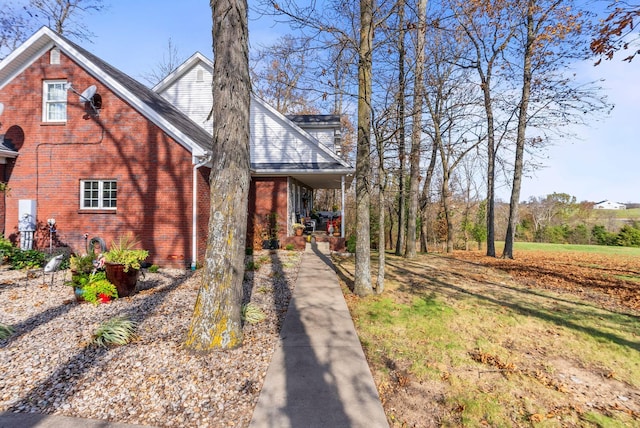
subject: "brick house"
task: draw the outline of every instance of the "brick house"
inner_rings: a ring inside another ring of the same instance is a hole
[[[66,245],[81,253],[87,244],[85,234],[102,237],[107,243],[123,234],[132,233],[150,253],[149,261],[164,266],[193,266],[204,256],[209,206],[209,176],[211,133],[194,112],[202,110],[208,100],[195,102],[199,94],[211,96],[210,75],[195,72],[194,78],[204,77],[203,87],[192,86],[186,98],[195,100],[182,105],[170,97],[171,88],[181,87],[193,75],[189,72],[175,73],[155,92],[50,29],[43,27],[0,63],[0,178],[9,188],[0,204],[0,220],[5,236],[15,241],[25,240],[23,219],[31,219],[34,248],[47,248],[51,240],[57,245]],[[286,239],[290,234],[290,224],[314,189],[341,186],[354,170],[314,136],[254,97],[252,104],[251,160],[253,180],[249,231],[257,229],[252,219],[260,219],[263,213],[274,214],[280,224],[279,238]],[[51,233],[46,220],[56,219],[55,233]]]

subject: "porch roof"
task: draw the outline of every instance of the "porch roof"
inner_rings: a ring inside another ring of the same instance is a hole
[[[345,177],[345,185],[348,189],[353,179],[354,169],[338,163],[277,163],[259,164],[251,163],[252,175],[257,177],[280,176],[289,176],[297,180],[313,189],[341,189],[342,177]]]

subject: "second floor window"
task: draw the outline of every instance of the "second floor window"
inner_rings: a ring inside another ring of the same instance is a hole
[[[56,80],[54,81],[45,81],[43,89],[43,122],[66,122],[67,118],[67,82],[63,80]]]

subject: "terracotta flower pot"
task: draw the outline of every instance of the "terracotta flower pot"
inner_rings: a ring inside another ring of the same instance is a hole
[[[126,272],[124,272],[124,265],[120,264],[107,263],[105,265],[105,271],[107,279],[116,287],[118,293],[118,297],[126,297],[134,294],[138,276],[139,274],[139,270],[131,268]]]

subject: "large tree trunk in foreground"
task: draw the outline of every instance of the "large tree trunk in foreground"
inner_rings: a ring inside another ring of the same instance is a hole
[[[427,0],[420,0],[418,6],[418,22],[416,48],[416,59],[414,83],[413,124],[411,143],[410,164],[410,176],[409,205],[407,223],[407,231],[405,257],[411,259],[416,257],[417,225],[419,194],[420,167],[422,125],[422,110],[424,87],[424,66],[426,58],[425,48],[426,26],[426,16]]]
[[[533,11],[536,6],[534,1],[528,2],[527,17],[527,36],[523,61],[523,80],[522,93],[519,108],[518,124],[514,168],[514,174],[512,191],[510,199],[509,216],[508,225],[505,240],[505,244],[502,257],[513,259],[513,250],[518,212],[524,162],[524,150],[526,138],[525,138],[527,123],[527,114],[531,90],[532,76],[532,63],[533,47],[535,40]]]
[[[373,0],[360,0],[360,10],[361,20],[358,74],[358,133],[356,167],[356,245],[354,293],[360,296],[365,296],[373,293],[370,268],[370,183],[371,179],[370,154],[371,114],[371,89],[373,26],[372,20],[373,8]]]
[[[213,139],[211,181],[211,205],[204,270],[186,342],[187,348],[198,351],[236,348],[242,344],[241,310],[249,185],[250,181],[249,146],[249,118],[250,84],[248,61],[248,48],[247,5],[246,0],[217,0],[211,2],[213,17],[214,64],[213,95],[214,134]]]
[[[399,29],[398,46],[398,67],[399,71],[398,76],[398,119],[399,123],[398,136],[398,155],[399,160],[398,183],[398,230],[395,253],[397,256],[401,256],[405,251],[407,226],[405,213],[406,201],[405,176],[405,157],[406,153],[405,138],[405,83],[406,81],[404,63],[405,64],[405,40],[404,0],[399,0],[397,4],[398,12]]]

